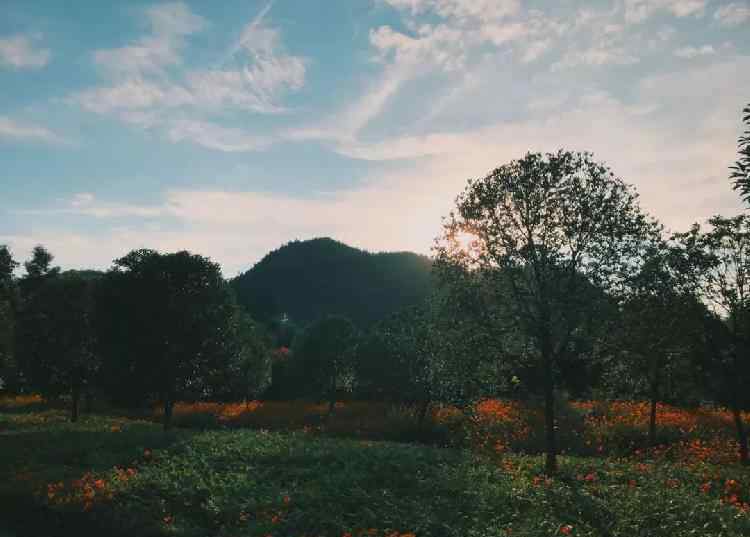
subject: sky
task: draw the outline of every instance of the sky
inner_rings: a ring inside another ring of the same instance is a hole
[[[289,240],[328,236],[371,251],[409,250],[428,254],[445,216],[468,179],[480,177],[529,151],[587,150],[640,192],[642,207],[675,232],[717,213],[729,215],[743,210],[728,178],[741,128],[741,108],[750,101],[750,0],[368,0],[172,2],[78,0],[74,1],[0,0],[0,238],[22,262],[39,242],[49,248],[62,268],[106,268],[131,249],[186,250],[212,257],[230,278]]]

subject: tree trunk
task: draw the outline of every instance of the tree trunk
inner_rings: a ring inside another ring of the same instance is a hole
[[[94,399],[93,394],[90,387],[85,390],[84,398],[85,404],[85,411],[89,414],[93,412],[93,403]]]
[[[748,456],[748,443],[747,432],[744,425],[740,411],[737,405],[733,405],[732,411],[736,429],[739,446],[739,451],[740,461],[744,466],[750,463]]]
[[[654,371],[652,375],[650,391],[651,392],[650,403],[650,410],[648,434],[648,446],[651,448],[655,447],[656,443],[656,429],[657,407],[659,396],[659,391],[658,372]]]
[[[551,475],[556,474],[558,469],[557,458],[557,452],[555,422],[554,387],[554,381],[552,367],[552,363],[549,349],[543,349],[543,357],[542,361],[544,369],[544,401],[546,448],[545,470],[546,474]]]
[[[333,414],[335,408],[336,398],[336,376],[335,374],[330,377],[329,399],[328,418]]]
[[[74,377],[72,383],[72,390],[71,413],[71,422],[75,423],[78,421],[79,413],[80,389],[80,378],[78,374],[74,372]]]
[[[170,430],[172,426],[172,419],[173,403],[172,396],[170,391],[168,391],[165,398],[164,403],[163,429],[165,433]]]
[[[656,426],[657,404],[657,397],[652,394],[650,405],[650,412],[648,432],[648,446],[651,448],[655,447],[656,443]]]
[[[428,401],[423,401],[419,408],[418,423],[420,427],[422,427],[424,423],[426,416],[430,406],[430,402]]]

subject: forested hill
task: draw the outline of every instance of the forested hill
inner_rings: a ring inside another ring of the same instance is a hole
[[[258,321],[268,321],[285,313],[295,323],[303,325],[327,314],[345,315],[362,328],[393,312],[424,300],[431,288],[431,259],[409,252],[385,253],[371,253],[351,247],[329,238],[317,238],[311,240],[291,242],[269,253],[251,269],[231,281],[240,302]]]

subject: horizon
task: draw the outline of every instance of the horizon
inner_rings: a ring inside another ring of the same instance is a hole
[[[620,0],[596,2],[521,2],[517,0],[393,0],[331,1],[323,7],[286,1],[248,2],[233,0],[218,6],[195,2],[76,3],[76,12],[54,2],[7,1],[0,10],[0,161],[3,165],[0,244],[7,244],[21,262],[36,243],[46,246],[64,269],[107,269],[114,259],[136,248],[199,253],[219,263],[226,278],[249,269],[267,253],[291,241],[327,237],[369,252],[411,252],[427,255],[455,198],[467,182],[530,151],[553,152],[562,147],[591,152],[640,193],[643,208],[675,232],[718,213],[731,214],[744,210],[728,179],[750,81],[750,7],[740,0]]]

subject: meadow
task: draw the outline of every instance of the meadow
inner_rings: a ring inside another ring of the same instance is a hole
[[[325,537],[530,536],[750,536],[750,469],[737,464],[730,417],[723,410],[659,407],[659,447],[645,450],[647,406],[630,402],[583,402],[566,404],[559,423],[562,455],[560,474],[551,479],[543,474],[538,410],[529,404],[491,400],[479,404],[469,416],[449,407],[436,408],[421,425],[411,410],[374,403],[340,403],[329,419],[326,406],[303,402],[254,402],[234,404],[179,404],[175,410],[176,431],[165,433],[160,429],[158,412],[137,417],[102,411],[70,424],[66,410],[29,396],[3,399],[0,408],[0,529],[15,535],[125,535]]]

